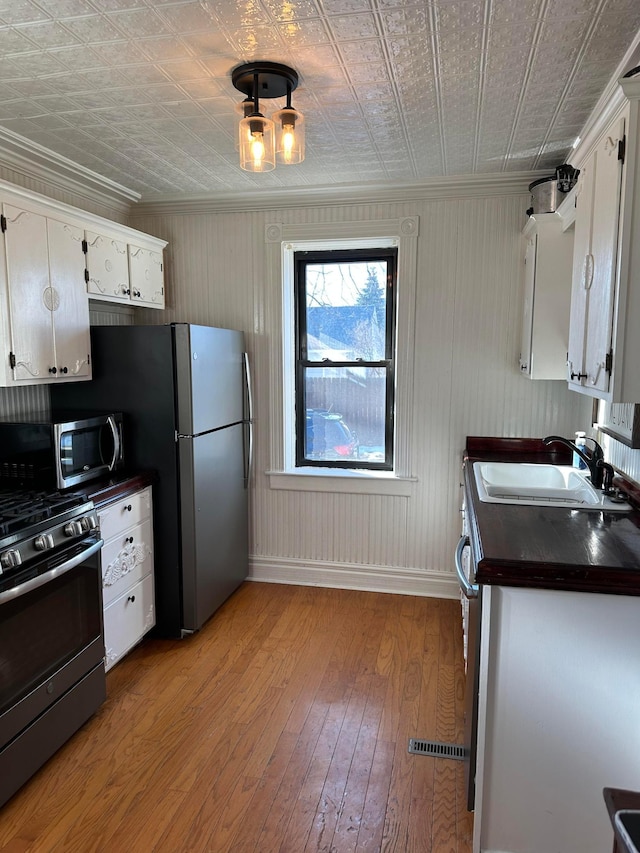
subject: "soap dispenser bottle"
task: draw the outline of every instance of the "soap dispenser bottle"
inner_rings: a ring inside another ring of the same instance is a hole
[[[584,453],[586,449],[586,433],[583,431],[575,431],[575,445]],[[572,463],[573,467],[583,470],[587,470],[587,463],[578,455],[580,454],[573,452]]]

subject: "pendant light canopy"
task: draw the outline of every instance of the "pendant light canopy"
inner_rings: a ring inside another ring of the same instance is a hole
[[[302,162],[304,158],[304,119],[301,113],[291,107],[291,94],[298,86],[298,75],[292,68],[277,63],[265,62],[254,62],[237,67],[232,73],[233,86],[246,96],[243,106],[244,116],[239,126],[240,167],[246,171],[259,172],[269,171],[275,168],[276,162],[288,165]],[[286,95],[286,107],[274,113],[272,121],[260,112],[259,99],[281,98]]]

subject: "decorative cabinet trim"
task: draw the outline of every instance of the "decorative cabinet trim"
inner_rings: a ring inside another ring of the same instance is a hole
[[[145,542],[137,543],[127,543],[119,553],[116,558],[103,568],[103,587],[107,587],[111,586],[135,569],[139,565],[143,564],[148,555],[152,553],[151,548]]]
[[[107,670],[132,649],[155,624],[153,555],[152,500],[152,486],[145,486],[139,491],[117,497],[110,503],[98,508],[98,513],[101,531],[105,542],[101,554],[105,641],[106,650],[105,665]]]

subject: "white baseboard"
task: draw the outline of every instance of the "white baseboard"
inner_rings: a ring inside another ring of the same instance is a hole
[[[449,572],[341,563],[329,563],[321,561],[306,561],[295,559],[281,559],[262,557],[251,557],[248,580],[263,582],[350,589],[451,599],[459,598],[459,588],[456,576]]]

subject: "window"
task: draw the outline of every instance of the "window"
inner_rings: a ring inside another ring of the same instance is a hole
[[[295,467],[311,466],[392,471],[394,466],[395,334],[395,308],[397,247],[299,251],[294,252],[295,325]]]

